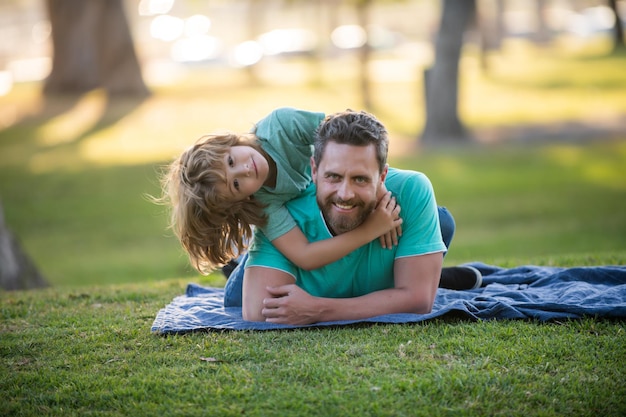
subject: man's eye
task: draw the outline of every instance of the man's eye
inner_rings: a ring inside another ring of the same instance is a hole
[[[367,179],[363,177],[358,177],[354,179],[357,184],[363,184],[367,182]]]
[[[234,186],[236,190],[239,190],[239,183],[237,179],[235,179],[234,182]]]

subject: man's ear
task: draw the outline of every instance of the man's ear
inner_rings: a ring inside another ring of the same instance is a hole
[[[380,178],[380,182],[383,183],[384,183],[385,180],[388,172],[388,169],[389,165],[387,164],[386,163],[381,173]]]
[[[312,180],[316,185],[316,182],[317,168],[313,157],[311,157],[310,160],[311,170]]]

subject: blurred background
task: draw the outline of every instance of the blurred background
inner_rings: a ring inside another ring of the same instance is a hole
[[[7,95],[14,83],[43,80],[50,73],[53,53],[51,34],[52,30],[47,4],[64,14],[64,8],[73,8],[69,15],[75,33],[87,30],[118,33],[125,24],[129,25],[147,83],[151,85],[174,84],[198,68],[218,67],[231,69],[252,68],[248,75],[279,82],[295,82],[310,81],[310,77],[323,75],[292,71],[290,77],[275,80],[269,65],[295,56],[308,57],[311,62],[333,58],[339,64],[367,44],[373,61],[390,65],[379,71],[374,67],[371,75],[416,79],[415,67],[430,65],[433,59],[433,41],[438,31],[441,15],[441,2],[437,0],[323,0],[312,2],[293,0],[126,0],[121,2],[126,16],[117,16],[119,20],[82,28],[76,18],[85,20],[103,18],[102,14],[89,17],[89,10],[98,14],[98,0],[83,6],[81,2],[34,0],[4,0],[0,6],[0,77],[0,94]],[[543,44],[558,42],[566,38],[571,41],[570,48],[580,48],[591,41],[600,38],[623,43],[618,31],[622,27],[626,6],[623,1],[577,0],[479,0],[476,4],[477,17],[471,23],[465,40],[488,52],[502,48],[503,40],[523,39]]]
[[[0,282],[8,289],[19,259],[27,258],[42,280],[54,285],[104,284],[181,278],[223,283],[218,275],[204,279],[194,272],[167,227],[167,210],[150,202],[149,195],[159,195],[159,173],[163,166],[202,134],[218,130],[246,131],[275,107],[290,106],[330,113],[348,108],[366,109],[382,120],[391,132],[391,165],[423,171],[432,179],[440,204],[451,207],[459,225],[454,248],[445,261],[450,264],[478,260],[508,265],[523,263],[574,263],[577,258],[622,263],[626,252],[626,168],[626,56],[623,31],[626,17],[626,1],[562,0],[205,0],[4,0],[0,5],[0,200],[3,210],[0,246],[19,248],[20,256],[12,258],[7,248],[0,253]]]

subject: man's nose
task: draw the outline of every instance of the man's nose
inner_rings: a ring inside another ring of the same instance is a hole
[[[354,197],[354,193],[351,186],[349,182],[344,180],[345,181],[342,181],[338,188],[337,193],[338,196],[341,200],[346,201],[350,200]]]

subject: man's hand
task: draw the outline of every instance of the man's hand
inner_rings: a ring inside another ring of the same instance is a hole
[[[310,324],[320,321],[319,317],[320,311],[315,298],[294,284],[290,284],[277,287],[266,287],[267,292],[272,295],[272,298],[264,298],[262,313],[267,322],[296,325]]]

